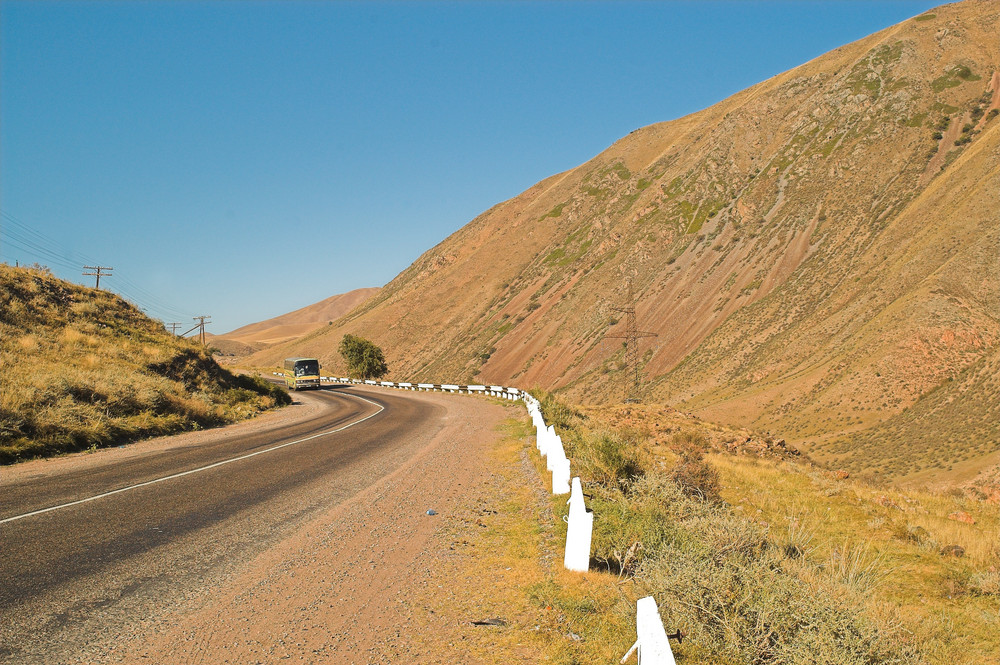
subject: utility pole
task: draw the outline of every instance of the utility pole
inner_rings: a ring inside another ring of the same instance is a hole
[[[171,329],[171,333],[175,335],[176,335],[176,331],[181,325],[181,323],[177,322],[173,322],[169,323],[165,323],[165,327],[169,327]]]
[[[199,340],[204,345],[206,344],[205,333],[205,327],[206,323],[210,323],[210,315],[202,315],[204,316],[193,317],[193,320],[198,322],[196,325],[181,335],[185,336],[194,331],[199,330]]]
[[[96,276],[96,283],[95,288],[99,290],[99,285],[101,276],[110,276],[113,269],[113,267],[96,266],[85,266],[82,267],[86,270],[92,270],[96,272],[87,272],[81,273],[85,276]]]
[[[206,323],[210,323],[210,315],[202,315],[204,316],[193,317],[195,321],[199,321],[199,335],[200,341],[204,347],[206,344],[205,331],[205,327]]]
[[[640,388],[640,375],[638,345],[639,338],[656,337],[656,333],[637,330],[635,307],[631,282],[629,280],[627,290],[627,299],[624,307],[611,307],[615,312],[625,313],[625,329],[624,334],[616,335],[605,335],[606,338],[624,339],[625,355],[623,371],[624,383],[624,402],[629,403],[639,402]]]

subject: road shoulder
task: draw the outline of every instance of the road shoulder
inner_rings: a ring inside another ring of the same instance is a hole
[[[264,662],[355,663],[390,662],[378,655],[417,642],[409,631],[420,626],[410,620],[415,607],[413,600],[426,594],[445,598],[434,585],[447,586],[446,572],[458,564],[442,553],[456,539],[472,540],[480,527],[470,519],[494,486],[495,450],[504,437],[496,425],[512,415],[523,415],[519,406],[480,398],[416,392],[414,398],[444,405],[449,409],[441,430],[408,462],[361,493],[312,520],[218,588],[206,591],[207,600],[187,614],[148,618],[131,639],[106,655],[105,662],[244,663]],[[457,662],[404,657],[391,662]]]

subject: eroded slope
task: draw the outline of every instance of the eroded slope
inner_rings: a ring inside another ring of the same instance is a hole
[[[775,430],[817,452],[841,450],[844,436],[880,426],[951,377],[991,355],[1000,339],[997,270],[998,195],[997,168],[1000,5],[981,0],[942,7],[822,56],[695,114],[635,131],[589,161],[488,210],[423,256],[365,304],[337,324],[258,356],[265,363],[292,353],[319,355],[332,370],[337,367],[336,344],[346,331],[367,336],[385,348],[394,377],[429,380],[493,382],[564,389],[573,399],[596,402],[621,398],[621,340],[604,337],[624,332],[614,307],[622,304],[631,281],[640,329],[658,333],[639,349],[648,396],[721,420]],[[966,451],[980,451],[986,439],[971,431]]]

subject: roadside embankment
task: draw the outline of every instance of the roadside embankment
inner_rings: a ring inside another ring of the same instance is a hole
[[[158,435],[201,429],[239,421],[290,401],[286,393],[256,376],[237,376],[219,367],[205,347],[167,332],[161,323],[150,319],[137,308],[111,292],[87,288],[54,278],[48,271],[0,265],[0,464],[116,445]]]
[[[662,410],[624,406],[590,410],[585,414],[541,394],[546,421],[554,423],[595,514],[591,570],[579,576],[560,569],[566,509],[564,496],[541,500],[541,525],[517,573],[505,574],[509,595],[536,613],[507,627],[507,643],[537,643],[552,662],[610,662],[624,655],[635,636],[635,600],[653,595],[667,631],[682,630],[684,642],[672,645],[678,658],[690,663],[812,663],[819,652],[828,663],[980,663],[996,652],[1000,619],[997,615],[1000,515],[996,505],[959,493],[906,492],[870,486],[815,468],[776,444],[728,451],[725,442],[745,436],[677,414],[670,422]],[[510,521],[508,533],[495,536],[495,543],[521,539],[523,526]],[[544,478],[545,464],[532,452],[528,455]],[[558,621],[544,623],[546,613]]]

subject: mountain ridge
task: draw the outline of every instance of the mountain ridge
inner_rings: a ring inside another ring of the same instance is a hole
[[[618,317],[631,283],[639,328],[659,334],[639,347],[647,398],[733,424],[774,430],[825,461],[859,468],[872,455],[841,451],[846,437],[878,429],[949,377],[986,358],[1000,339],[995,273],[996,173],[1000,10],[996,3],[969,0],[931,10],[768,79],[702,111],[633,131],[586,163],[542,180],[518,196],[497,204],[425,253],[372,298],[328,328],[254,356],[266,365],[287,352],[319,356],[329,366],[337,366],[336,344],[345,332],[364,335],[384,346],[394,377],[405,379],[506,383],[555,389],[583,403],[620,399],[623,358]],[[922,454],[916,466],[881,446],[871,467],[881,474],[903,477],[948,465]],[[989,438],[981,432],[961,455],[978,455]]]
[[[379,292],[379,287],[366,287],[331,296],[318,302],[269,319],[245,325],[226,333],[211,336],[212,345],[224,351],[237,351],[242,355],[279,342],[286,342],[299,338],[324,325],[328,325]]]

